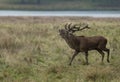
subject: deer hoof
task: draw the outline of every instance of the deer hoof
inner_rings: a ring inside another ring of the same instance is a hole
[[[71,66],[71,63],[67,64],[70,66]]]
[[[85,63],[82,65],[89,65],[89,63]]]
[[[108,63],[111,63],[109,62],[111,61],[107,60]]]

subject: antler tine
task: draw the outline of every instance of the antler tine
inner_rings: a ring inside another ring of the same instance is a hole
[[[68,23],[65,24],[65,29],[68,30],[67,25],[68,27]]]
[[[87,23],[83,23],[85,26],[84,27],[80,29],[80,31],[87,28],[88,29],[90,29],[90,26],[89,28]]]
[[[68,25],[68,29],[70,32],[71,28],[72,23],[71,23],[69,24]]]

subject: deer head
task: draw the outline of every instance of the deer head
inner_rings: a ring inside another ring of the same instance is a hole
[[[72,23],[68,24],[69,23],[65,24],[64,29],[59,29],[60,36],[63,38],[68,37],[66,36],[71,35],[75,32],[78,31],[83,31],[81,30],[88,28],[86,29],[90,29],[91,28],[87,26],[89,25],[84,23],[83,24],[79,23],[81,24],[76,24],[72,25]]]

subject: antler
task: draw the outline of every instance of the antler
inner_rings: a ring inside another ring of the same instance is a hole
[[[76,27],[79,25],[75,24],[73,26],[72,23],[68,24],[69,23],[65,24],[65,29],[68,31],[73,33],[74,32],[79,30],[79,27]]]
[[[72,23],[68,24],[69,23],[65,24],[65,29],[70,32],[73,33],[77,31],[80,31],[87,28],[89,29],[91,28],[87,26],[89,25],[84,23],[84,25],[80,30],[81,24],[80,22],[80,24],[76,24],[72,25]]]

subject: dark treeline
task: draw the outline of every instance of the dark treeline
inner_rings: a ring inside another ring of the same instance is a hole
[[[100,4],[103,5],[101,4],[106,5],[119,5],[120,4],[120,0],[13,0],[13,4],[15,2],[19,4],[41,4],[45,3],[43,4],[48,3],[56,3],[63,2],[66,1],[64,2],[74,1],[78,1],[90,3]]]
[[[20,0],[16,3],[23,4],[40,4],[41,2],[41,0],[21,0],[20,2]]]
[[[0,0],[1,5],[0,8],[1,9],[14,9],[29,10],[120,10],[120,0]],[[3,6],[2,4],[3,2],[4,4]]]

